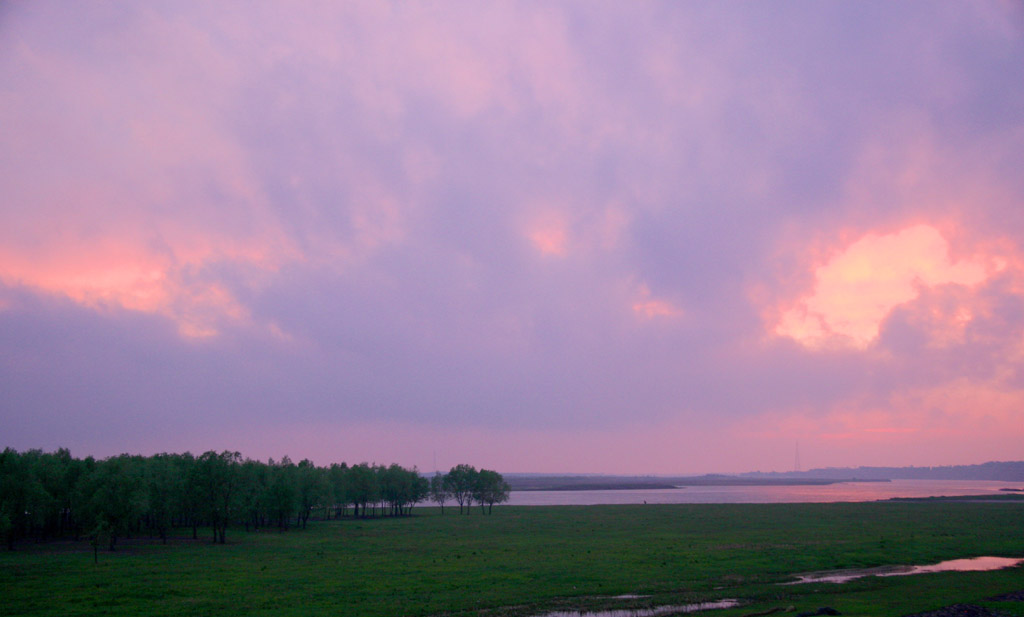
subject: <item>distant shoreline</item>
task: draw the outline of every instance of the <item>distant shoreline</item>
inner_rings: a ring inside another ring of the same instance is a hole
[[[544,486],[512,486],[512,491],[573,491],[596,490],[648,490],[671,489],[682,488],[673,484],[650,483],[580,483],[578,484],[571,484]]]
[[[884,500],[891,502],[922,502],[926,503],[945,502],[1001,503],[1017,503],[1024,502],[1024,495],[1020,494],[1023,490],[1012,488],[1003,488],[998,490],[1003,494],[991,495],[961,495],[941,496],[919,497],[895,497]]]
[[[691,478],[674,478],[666,482],[636,481],[622,481],[604,482],[586,477],[565,477],[538,479],[510,478],[509,483],[512,491],[528,492],[547,491],[582,491],[657,490],[680,489],[699,486],[738,486],[743,487],[766,486],[822,486],[854,482],[861,483],[890,482],[890,479],[857,479],[787,478],[759,479],[719,476],[708,476]]]

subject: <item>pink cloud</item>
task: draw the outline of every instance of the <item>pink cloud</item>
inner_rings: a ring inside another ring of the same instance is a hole
[[[838,339],[863,348],[876,339],[881,324],[895,307],[915,299],[924,288],[950,284],[971,287],[983,282],[991,273],[985,262],[969,260],[951,261],[948,244],[938,230],[928,225],[918,225],[885,235],[867,234],[846,247],[816,268],[814,289],[811,294],[799,299],[782,313],[774,332],[781,336],[789,336],[808,346],[817,347]],[[967,320],[970,316],[962,315],[956,319]]]
[[[569,239],[565,221],[556,212],[543,215],[529,227],[528,235],[535,248],[543,255],[563,257],[567,254]]]
[[[225,287],[214,282],[197,281],[187,282],[183,276],[183,271],[193,267],[201,267],[206,260],[218,258],[209,254],[178,262],[168,256],[131,245],[118,245],[109,240],[99,244],[82,244],[49,250],[45,259],[35,260],[29,254],[0,254],[0,281],[10,286],[22,286],[64,296],[82,305],[101,311],[109,308],[124,309],[161,315],[177,323],[181,335],[192,338],[210,336],[217,333],[219,323],[226,321],[245,322],[249,318],[248,312]]]
[[[647,320],[659,318],[673,318],[683,316],[683,311],[669,301],[662,299],[653,298],[649,289],[646,285],[640,285],[638,292],[638,299],[632,306],[634,313]]]

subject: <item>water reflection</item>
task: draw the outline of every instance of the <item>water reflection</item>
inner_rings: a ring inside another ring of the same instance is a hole
[[[985,571],[1001,569],[1015,566],[1024,563],[1024,558],[1011,558],[986,556],[976,558],[951,560],[932,565],[922,566],[913,566],[910,571],[902,574],[909,574],[948,571]]]
[[[719,601],[680,605],[669,605],[643,609],[619,609],[600,611],[558,611],[546,613],[539,617],[660,617],[685,613],[693,613],[705,610],[732,608],[740,605],[737,599],[724,599]]]
[[[883,500],[894,498],[914,498],[944,496],[999,496],[1008,494],[1001,490],[1008,487],[1024,489],[1023,482],[923,480],[893,480],[892,482],[840,483],[829,485],[767,486],[696,486],[674,489],[544,491],[511,491],[509,505],[595,505],[618,504],[735,503],[800,503],[823,502],[857,502]]]
[[[1024,562],[1024,558],[1012,558],[985,556],[975,558],[950,560],[931,565],[915,566],[895,566],[864,569],[823,572],[797,575],[798,580],[787,584],[796,584],[821,582],[842,583],[869,576],[900,576],[926,573],[950,571],[985,571],[996,570],[1016,566]]]

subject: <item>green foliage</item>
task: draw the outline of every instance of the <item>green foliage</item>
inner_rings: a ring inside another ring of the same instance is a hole
[[[378,474],[365,462],[354,466],[349,470],[348,487],[349,491],[348,495],[355,508],[355,515],[367,516],[367,505],[378,501],[380,497],[380,484]]]
[[[225,451],[219,454],[209,451],[200,456],[192,470],[192,490],[197,491],[201,499],[202,512],[211,525],[215,542],[226,543],[226,529],[230,521],[236,517],[238,508],[238,489],[242,476],[240,472],[241,453]]]
[[[10,513],[0,505],[0,537],[7,538],[12,533],[13,525],[12,525]]]
[[[448,492],[456,501],[459,505],[460,513],[464,510],[468,513],[472,500],[473,491],[476,486],[476,480],[478,472],[473,466],[465,464],[459,464],[451,469],[444,479],[444,485]]]
[[[475,477],[472,492],[472,497],[480,506],[482,511],[487,505],[487,513],[491,512],[495,503],[502,503],[508,500],[510,495],[510,487],[499,473],[491,470],[481,469]]]
[[[350,467],[343,463],[322,469],[306,458],[296,465],[286,456],[278,462],[244,460],[239,452],[206,452],[196,458],[191,454],[160,454],[150,457],[122,455],[98,461],[74,459],[65,448],[53,453],[31,450],[21,453],[9,448],[0,453],[0,536],[12,551],[19,542],[95,536],[94,530],[102,528],[112,551],[119,540],[140,533],[158,536],[164,543],[175,529],[191,528],[193,539],[197,539],[200,526],[208,529],[214,543],[226,544],[228,526],[240,526],[246,530],[273,527],[287,529],[294,523],[304,529],[315,513],[324,518],[344,516],[347,505],[352,503],[354,516],[406,516],[430,495],[430,483],[414,469],[363,463]],[[471,480],[480,476],[473,467],[461,466],[472,471]],[[500,476],[482,476],[501,484]]]
[[[444,504],[451,498],[451,494],[446,484],[446,475],[438,472],[430,479],[429,488],[430,496],[431,500],[439,506],[442,514],[444,513]]]
[[[114,550],[117,539],[129,535],[149,509],[148,494],[144,477],[144,459],[122,455],[108,459],[101,465],[86,480],[87,491],[90,495],[85,514],[94,526],[102,523],[109,531],[109,549]]]

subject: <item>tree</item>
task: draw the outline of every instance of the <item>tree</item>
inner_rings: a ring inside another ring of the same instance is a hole
[[[176,503],[180,500],[184,480],[178,473],[171,455],[159,454],[147,459],[145,467],[145,480],[149,506],[148,517],[148,526],[157,532],[162,542],[166,544],[168,531],[172,524]]]
[[[39,452],[32,463],[32,472],[39,484],[41,491],[36,494],[37,501],[33,506],[37,513],[37,538],[52,536],[63,536],[69,521],[69,514],[72,474],[73,468],[72,459],[68,450],[63,448],[53,453],[45,453]]]
[[[14,550],[16,539],[24,535],[28,526],[26,514],[29,500],[28,494],[34,489],[30,485],[34,480],[26,467],[24,457],[12,448],[6,448],[0,455],[0,503],[0,516],[6,518],[5,533],[8,550]]]
[[[438,472],[430,479],[429,491],[431,499],[440,506],[442,515],[444,514],[444,504],[451,496],[446,486],[445,475]]]
[[[175,461],[184,480],[184,492],[178,506],[184,524],[192,528],[192,540],[198,539],[198,527],[202,513],[204,497],[201,492],[201,484],[200,471],[196,459],[190,452],[186,452]]]
[[[98,564],[98,555],[99,547],[105,543],[109,542],[113,551],[113,542],[111,538],[111,530],[109,524],[104,520],[99,520],[89,535],[90,543],[93,549],[94,557],[94,564]]]
[[[267,514],[266,505],[266,498],[268,490],[268,473],[269,467],[257,461],[246,459],[239,468],[240,480],[237,503],[246,531],[249,531],[250,526],[257,529],[265,524]]]
[[[411,492],[408,503],[407,514],[411,514],[411,510],[414,505],[427,499],[429,495],[429,481],[419,473],[418,469],[416,467],[408,471],[411,487]]]
[[[282,529],[287,529],[291,514],[295,511],[298,498],[294,479],[295,471],[295,466],[286,455],[280,463],[275,465],[271,462],[271,475],[266,498],[268,511],[271,517],[276,518],[278,527]]]
[[[459,464],[451,469],[445,478],[447,483],[447,489],[457,502],[460,508],[460,515],[463,511],[464,506],[468,515],[478,472],[475,467],[465,464]]]
[[[406,477],[405,470],[395,463],[386,468],[382,467],[377,469],[382,498],[388,505],[392,516],[400,516],[405,503],[408,497],[408,481]]]
[[[286,455],[279,463],[242,460],[240,453],[207,451],[197,458],[191,454],[123,455],[97,460],[92,457],[77,460],[64,448],[49,454],[37,449],[20,452],[7,447],[0,452],[0,536],[10,549],[27,538],[44,539],[88,536],[114,550],[119,539],[141,532],[159,536],[164,543],[175,528],[192,527],[193,540],[198,537],[198,526],[210,526],[214,543],[226,544],[226,529],[231,523],[262,527],[275,522],[284,529],[293,521],[305,528],[315,509],[322,508],[326,519],[343,516],[347,503],[354,504],[354,516],[376,516],[375,506],[381,503],[381,516],[410,516],[414,505],[430,497],[444,510],[445,502],[454,497],[468,514],[474,501],[489,508],[507,499],[508,488],[497,473],[461,464],[428,480],[417,469],[362,463],[349,468],[345,463],[322,468],[305,459],[296,466]]]
[[[321,469],[317,468],[309,459],[303,459],[296,468],[297,486],[297,493],[299,508],[299,522],[304,530],[306,528],[307,522],[314,507],[323,500],[327,491],[327,484]]]
[[[394,463],[387,468],[380,468],[382,498],[389,504],[393,516],[410,515],[413,505],[423,500],[429,492],[429,484],[426,479],[421,476],[416,468],[409,470]]]
[[[213,529],[214,542],[222,544],[226,542],[226,529],[235,510],[235,500],[239,477],[238,469],[241,461],[241,453],[225,451],[219,454],[209,450],[197,459],[199,491],[203,497],[207,517]]]
[[[5,509],[6,505],[0,504],[0,533],[6,540],[9,549],[13,548],[12,530],[13,526],[11,522],[11,518],[9,514]]]
[[[90,476],[92,498],[89,505],[93,529],[102,528],[109,539],[109,550],[114,551],[117,538],[128,536],[132,528],[148,510],[148,496],[145,482],[142,458],[123,455],[109,458],[97,464],[95,473]]]
[[[367,504],[376,502],[380,497],[380,489],[377,473],[365,462],[351,467],[349,471],[349,497],[355,508],[354,514],[365,518],[367,514]]]
[[[501,474],[495,471],[485,469],[481,469],[477,474],[473,492],[473,499],[477,501],[481,507],[482,513],[484,509],[484,505],[487,505],[487,513],[490,514],[495,503],[502,503],[508,500],[510,493],[510,487],[504,480]]]
[[[349,494],[349,469],[346,463],[342,462],[341,464],[332,464],[328,471],[328,478],[336,517],[340,518],[345,512],[347,504],[351,501]]]

